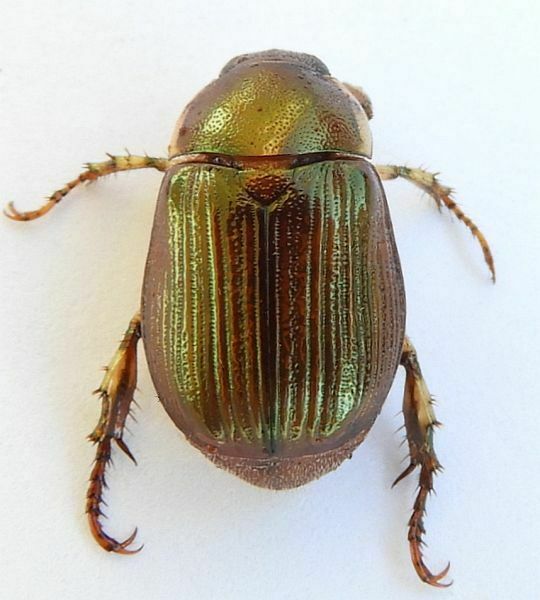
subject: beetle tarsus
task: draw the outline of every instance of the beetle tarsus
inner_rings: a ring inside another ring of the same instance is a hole
[[[433,574],[424,561],[422,550],[422,546],[425,545],[422,537],[425,532],[423,520],[425,514],[427,497],[433,490],[433,474],[439,469],[438,465],[435,467],[429,464],[430,460],[426,460],[421,466],[420,481],[420,488],[414,504],[413,513],[408,524],[409,529],[408,536],[411,558],[415,569],[421,580],[430,585],[443,588],[451,586],[453,582],[443,583],[440,582],[448,574],[450,567],[450,562],[439,574]],[[393,486],[415,470],[418,464],[412,462],[407,468],[395,481]]]
[[[31,211],[19,211],[15,206],[13,202],[9,202],[3,210],[5,216],[12,220],[19,221],[27,221],[36,219],[50,211],[56,203],[48,198],[46,203],[39,209]]]
[[[377,165],[376,168],[382,180],[389,180],[401,177],[412,183],[424,191],[432,197],[439,209],[444,206],[449,210],[467,227],[478,242],[481,247],[485,262],[490,270],[492,281],[496,282],[496,274],[493,256],[489,245],[485,237],[476,224],[465,214],[452,197],[453,190],[449,187],[442,185],[437,178],[438,173],[432,173],[419,168],[410,168],[405,166],[391,165]]]
[[[422,548],[425,529],[423,520],[425,515],[427,498],[433,490],[433,480],[434,474],[442,469],[434,450],[433,443],[433,429],[441,424],[436,420],[432,404],[432,399],[422,375],[414,347],[406,336],[401,361],[401,365],[406,369],[406,377],[403,406],[403,410],[410,456],[410,463],[402,473],[394,480],[393,486],[413,472],[416,468],[420,466],[419,488],[415,501],[412,515],[408,524],[408,539],[413,566],[421,580],[430,585],[437,587],[449,587],[451,583],[440,583],[449,572],[450,564],[438,574],[433,574],[426,565],[423,558]]]
[[[139,548],[133,549],[128,549],[135,539],[137,532],[137,527],[128,538],[121,542],[108,535],[104,530],[101,521],[101,517],[106,517],[101,506],[106,504],[103,500],[103,491],[107,487],[105,477],[106,468],[111,459],[111,437],[107,436],[98,444],[95,463],[90,478],[90,483],[87,494],[87,498],[86,511],[91,532],[94,538],[101,547],[107,551],[123,554],[134,554],[142,549],[142,544]]]
[[[8,203],[3,212],[8,218],[18,221],[27,221],[36,219],[46,214],[67,195],[73,189],[83,183],[94,181],[100,177],[114,173],[145,168],[153,168],[163,172],[169,167],[169,159],[146,156],[137,156],[129,154],[125,156],[119,156],[108,154],[109,160],[101,162],[91,163],[85,163],[86,170],[77,177],[58,190],[53,193],[40,208],[31,211],[21,212],[17,210],[12,202]]]
[[[127,538],[121,542],[108,535],[104,530],[101,520],[104,515],[102,508],[104,504],[103,495],[107,486],[105,478],[107,466],[111,461],[113,439],[119,448],[136,464],[136,460],[123,438],[125,423],[136,387],[137,369],[136,347],[141,334],[140,329],[140,315],[136,314],[131,321],[118,349],[105,372],[101,385],[95,392],[101,396],[102,410],[98,424],[88,438],[97,445],[95,463],[91,473],[87,496],[86,509],[91,533],[100,546],[108,551],[123,554],[132,554],[142,550],[142,545],[134,550],[129,548],[136,536],[137,529]]]

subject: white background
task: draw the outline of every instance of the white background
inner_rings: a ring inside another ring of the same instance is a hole
[[[410,563],[405,534],[416,482],[413,476],[390,491],[406,449],[400,447],[402,372],[369,438],[339,470],[304,488],[278,493],[257,489],[214,467],[186,442],[159,406],[141,355],[138,421],[127,440],[140,466],[117,454],[108,492],[110,531],[120,538],[137,523],[144,550],[133,558],[106,554],[90,539],[82,507],[94,449],[84,440],[98,417],[98,401],[91,394],[137,304],[160,174],[149,171],[118,175],[78,191],[44,219],[26,225],[1,220],[0,465],[0,597],[8,599],[162,599],[211,600],[433,598],[527,600],[540,598],[538,586],[540,525],[538,344],[540,187],[538,178],[540,130],[539,44],[540,12],[537,1],[352,1],[192,2],[180,1],[3,2],[0,11],[0,185],[2,201],[14,200],[21,209],[35,208],[46,195],[79,172],[82,162],[103,159],[105,151],[164,154],[177,116],[185,104],[235,54],[276,47],[309,52],[321,57],[337,77],[366,87],[374,102],[375,161],[430,167],[458,191],[457,200],[483,229],[494,250],[499,279],[493,287],[477,246],[462,224],[435,210],[431,201],[405,182],[386,185],[408,291],[408,325],[444,426],[436,435],[437,452],[446,468],[428,508],[427,561],[436,570],[451,558],[454,586],[446,591],[433,590],[418,581]]]

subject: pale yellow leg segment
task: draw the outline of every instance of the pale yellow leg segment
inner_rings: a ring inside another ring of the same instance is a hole
[[[376,168],[382,180],[389,180],[401,177],[409,181],[430,195],[435,201],[439,208],[444,205],[448,209],[461,221],[467,226],[480,245],[486,262],[491,273],[493,282],[495,282],[496,277],[493,257],[488,243],[486,239],[475,223],[466,215],[452,198],[452,189],[448,187],[441,185],[437,178],[437,175],[418,168],[409,168],[404,166],[390,165],[377,165]]]
[[[101,521],[104,489],[106,485],[105,476],[107,467],[111,459],[112,441],[135,462],[133,455],[123,440],[123,435],[126,419],[129,414],[137,379],[137,344],[141,336],[141,320],[138,312],[131,321],[119,347],[110,363],[100,386],[96,391],[102,402],[101,416],[95,430],[87,437],[97,446],[95,462],[90,477],[86,505],[86,511],[91,532],[94,538],[102,548],[108,551],[124,554],[139,552],[140,548],[133,550],[129,548],[136,536],[137,529],[125,540],[120,542],[108,535],[104,530]]]
[[[85,164],[86,170],[75,179],[69,182],[63,187],[55,192],[47,199],[46,203],[36,210],[24,212],[19,212],[11,201],[4,210],[4,214],[11,219],[19,221],[26,221],[36,219],[44,215],[48,212],[56,205],[72,190],[82,183],[93,181],[103,176],[124,171],[147,168],[153,168],[164,172],[169,166],[169,159],[144,156],[135,156],[129,154],[125,156],[116,156],[108,154],[109,160],[101,162]]]
[[[426,509],[426,501],[433,489],[433,478],[436,472],[442,469],[434,450],[433,441],[433,430],[440,424],[436,419],[433,408],[433,402],[421,372],[415,349],[407,336],[404,341],[401,364],[406,369],[406,378],[403,405],[403,409],[407,439],[409,447],[410,464],[396,480],[393,485],[414,471],[416,467],[420,467],[419,487],[412,514],[408,524],[408,538],[412,562],[417,573],[424,582],[437,587],[446,587],[452,584],[440,582],[448,573],[450,564],[441,572],[433,575],[424,562],[422,551],[423,541],[422,537],[425,532],[423,520]]]
[[[357,86],[344,82],[342,83],[348,90],[359,102],[362,106],[367,116],[370,121],[373,117],[373,108],[372,103],[369,97],[366,93],[361,87]]]

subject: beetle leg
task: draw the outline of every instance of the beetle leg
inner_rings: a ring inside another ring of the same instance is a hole
[[[100,546],[106,550],[124,554],[131,554],[139,551],[142,547],[132,550],[128,548],[135,538],[137,529],[124,542],[119,542],[105,533],[100,518],[103,514],[102,509],[104,488],[106,487],[105,476],[107,466],[111,460],[112,440],[136,463],[135,459],[123,439],[124,427],[136,387],[137,369],[137,358],[136,347],[141,335],[141,314],[137,313],[130,322],[119,347],[110,363],[100,386],[95,393],[99,394],[102,402],[102,412],[96,428],[88,437],[97,447],[95,462],[91,474],[87,493],[86,508],[91,533]]]
[[[347,83],[344,80],[342,83],[347,89],[360,103],[365,112],[368,119],[373,119],[373,105],[370,98],[366,93],[360,86]]]
[[[4,214],[11,219],[18,221],[26,221],[36,219],[46,214],[56,205],[72,190],[83,183],[93,181],[103,176],[119,172],[147,168],[153,168],[164,172],[169,166],[169,159],[144,156],[137,156],[129,154],[125,156],[116,156],[108,154],[109,160],[101,162],[89,163],[85,165],[86,169],[76,178],[69,182],[63,187],[53,193],[40,208],[31,211],[21,212],[17,210],[12,202],[8,203],[4,210]]]
[[[422,537],[425,532],[423,520],[425,512],[427,498],[433,489],[433,475],[442,468],[435,453],[433,445],[433,429],[441,424],[436,420],[432,404],[432,399],[422,375],[415,348],[406,336],[401,359],[401,365],[406,369],[406,378],[403,405],[404,417],[410,457],[410,464],[394,482],[393,486],[414,471],[416,467],[420,466],[419,488],[409,523],[408,539],[413,565],[418,575],[424,582],[437,587],[448,587],[452,583],[440,583],[442,579],[448,574],[450,564],[438,574],[432,574],[424,562],[422,551],[423,541]]]
[[[434,200],[439,208],[444,205],[448,209],[461,221],[467,226],[480,245],[486,262],[491,273],[493,282],[495,282],[496,277],[493,257],[488,243],[484,235],[473,221],[466,215],[452,198],[452,189],[441,184],[437,178],[437,174],[431,173],[419,168],[409,168],[404,166],[390,165],[377,165],[376,168],[382,180],[389,180],[401,177],[409,181],[430,195]]]
[[[371,100],[365,91],[361,87],[357,86],[344,82],[342,83],[347,89],[358,101],[361,105],[370,121],[373,117],[373,106]]]

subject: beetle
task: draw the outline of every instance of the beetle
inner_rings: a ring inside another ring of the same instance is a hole
[[[135,461],[122,436],[137,382],[137,343],[142,337],[150,372],[160,400],[174,423],[213,463],[258,486],[279,490],[303,485],[338,467],[364,439],[382,407],[399,364],[406,370],[403,410],[411,463],[393,484],[419,468],[419,487],[407,533],[414,569],[425,583],[444,588],[449,566],[436,575],[425,564],[421,548],[426,501],[440,465],[433,447],[433,430],[438,424],[413,344],[405,334],[405,297],[402,274],[382,180],[405,178],[422,189],[464,223],[478,241],[494,281],[495,265],[486,238],[453,201],[450,190],[428,171],[394,165],[375,166],[371,161],[372,143],[369,122],[373,115],[370,99],[362,89],[336,80],[319,58],[278,49],[238,56],[227,63],[219,75],[188,104],[175,127],[167,158],[125,155],[86,165],[86,171],[57,191],[37,211],[19,212],[11,202],[4,211],[12,220],[25,221],[41,217],[80,184],[117,172],[151,167],[165,173],[159,193],[143,285],[141,310],[133,317],[97,391],[103,408],[97,426],[88,438],[98,446],[87,495],[86,511],[93,537],[105,550],[130,555],[137,531],[120,543],[104,531],[101,519],[106,470],[114,443]]]

